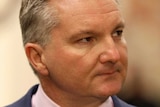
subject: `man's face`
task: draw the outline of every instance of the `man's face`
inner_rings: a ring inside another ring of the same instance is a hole
[[[127,64],[127,52],[126,43],[122,33],[124,26],[123,20],[117,7],[117,5],[114,0],[59,0],[54,3],[59,12],[60,23],[57,27],[53,29],[51,42],[45,47],[44,52],[44,57],[46,66],[49,73],[50,81],[52,83],[51,87],[61,92],[67,93],[79,96],[100,97],[107,97],[111,95],[115,94],[120,91],[126,76]]]

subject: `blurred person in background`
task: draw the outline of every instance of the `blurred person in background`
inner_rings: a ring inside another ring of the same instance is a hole
[[[22,5],[20,13],[20,20],[25,51],[30,64],[38,78],[39,78],[40,84],[32,87],[25,96],[16,102],[6,107],[134,107],[117,98],[116,95],[121,89],[125,80],[127,72],[127,48],[125,39],[123,35],[124,21],[119,10],[117,1],[113,0],[53,0],[22,0]]]
[[[141,72],[142,72],[141,68],[135,64],[134,67],[132,64],[132,68],[130,65],[130,69],[127,70],[131,73],[130,76],[131,76],[130,79],[132,80],[126,82],[129,82],[128,85],[126,84],[124,84],[128,86],[125,86],[122,88],[126,87],[127,88],[131,88],[129,89],[122,89],[120,93],[118,95],[119,97],[128,103],[135,105],[138,107],[159,107],[155,105],[152,101],[148,99],[143,96],[144,84],[142,82],[142,76]],[[127,95],[125,94],[128,93]]]

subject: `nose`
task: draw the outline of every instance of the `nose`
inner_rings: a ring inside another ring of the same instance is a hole
[[[102,63],[102,64],[107,62],[112,63],[117,63],[115,62],[119,61],[120,57],[120,54],[118,49],[114,41],[115,40],[109,40],[109,41],[105,43],[102,47],[103,47],[99,57],[100,63]]]

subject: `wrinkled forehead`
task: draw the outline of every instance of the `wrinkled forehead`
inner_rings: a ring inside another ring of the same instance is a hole
[[[61,14],[69,14],[73,15],[82,14],[104,14],[109,13],[115,11],[119,11],[117,3],[117,1],[113,0],[56,0],[55,5],[59,12],[61,12]]]

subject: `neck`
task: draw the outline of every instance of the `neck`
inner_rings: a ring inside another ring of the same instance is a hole
[[[86,96],[82,96],[71,93],[61,90],[54,86],[50,84],[44,84],[42,81],[41,83],[43,90],[48,97],[53,101],[62,107],[97,107],[101,105],[101,104],[107,100],[106,96],[105,98],[100,98],[89,96],[90,97]],[[51,87],[48,87],[49,86]]]

